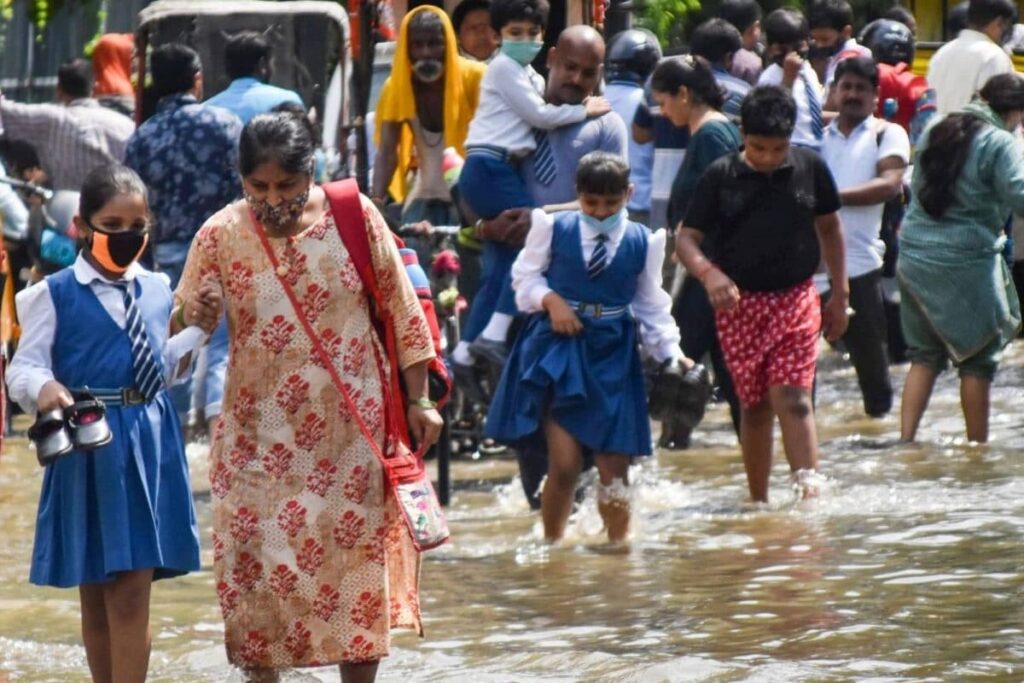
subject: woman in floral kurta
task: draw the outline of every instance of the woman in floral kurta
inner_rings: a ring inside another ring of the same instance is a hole
[[[224,413],[211,452],[215,578],[226,627],[225,640],[230,661],[247,670],[373,662],[388,653],[390,627],[421,628],[417,588],[419,561],[392,494],[385,495],[383,471],[299,322],[254,229],[259,200],[250,197],[218,211],[197,234],[177,295],[180,300],[211,279],[224,290],[231,344]],[[383,445],[382,396],[377,360],[386,356],[371,322],[361,282],[339,235],[322,190],[313,187],[293,230],[267,231],[269,242],[297,297],[378,443]],[[401,370],[418,367],[434,356],[428,327],[387,228],[375,207],[363,198],[362,211],[383,303],[395,321]],[[262,164],[252,176],[267,179],[268,164]],[[309,222],[320,205],[324,214]],[[295,233],[288,237],[274,237],[274,232]],[[243,180],[250,186],[243,158]]]

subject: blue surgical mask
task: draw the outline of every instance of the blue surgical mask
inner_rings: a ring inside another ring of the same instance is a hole
[[[612,231],[627,215],[627,209],[623,208],[618,212],[610,215],[603,219],[598,219],[580,211],[580,217],[582,222],[593,230],[601,234],[606,234]]]
[[[543,46],[542,42],[528,39],[522,40],[515,40],[503,39],[500,48],[501,52],[508,56],[522,66],[527,66],[533,61]]]

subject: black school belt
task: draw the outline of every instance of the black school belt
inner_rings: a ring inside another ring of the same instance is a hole
[[[592,319],[614,318],[622,316],[629,312],[629,305],[617,306],[608,306],[598,303],[589,303],[570,300],[565,301],[575,312],[584,317]]]
[[[118,407],[128,407],[146,404],[147,402],[141,392],[136,387],[122,388],[98,388],[86,387],[79,389],[69,389],[71,393],[79,392],[91,394],[93,397],[109,406]]]

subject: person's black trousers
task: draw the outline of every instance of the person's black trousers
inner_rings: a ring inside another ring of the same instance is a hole
[[[887,340],[888,330],[881,283],[881,269],[850,279],[850,306],[854,311],[842,340],[849,354],[856,373],[863,398],[864,410],[869,416],[879,417],[891,411],[893,400],[893,390],[889,370],[889,358]],[[829,299],[830,292],[821,297],[823,306]]]

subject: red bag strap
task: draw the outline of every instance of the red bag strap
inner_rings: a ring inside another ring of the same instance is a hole
[[[322,187],[325,193],[340,236],[367,290],[375,299],[378,292],[375,274],[373,270],[368,236],[364,224],[358,185],[355,179],[345,179],[324,184]]]
[[[394,327],[383,304],[373,267],[368,235],[366,230],[358,185],[355,179],[345,179],[328,183],[322,186],[328,201],[340,237],[347,250],[369,296],[371,316],[375,327],[383,343],[390,362],[390,376],[386,378],[385,397],[385,409],[388,420],[394,422],[398,436],[406,441],[408,432],[401,383],[398,371],[398,355]],[[403,246],[399,239],[393,236],[398,247]]]
[[[281,285],[308,337],[324,366],[342,397],[349,411],[369,445],[373,453],[387,468],[389,459],[385,455],[376,441],[372,432],[363,419],[337,371],[333,361],[313,328],[292,288],[279,270],[279,262],[261,225],[255,215],[251,215],[255,231]]]

